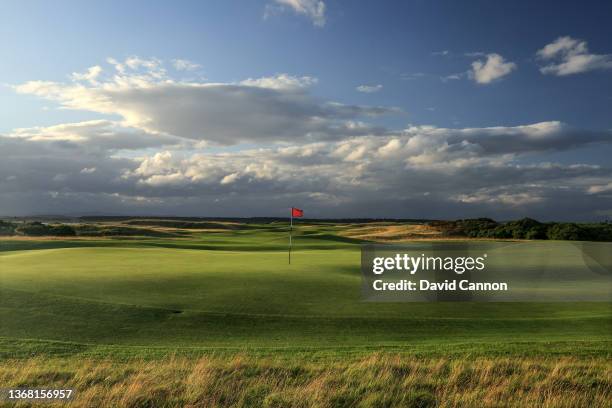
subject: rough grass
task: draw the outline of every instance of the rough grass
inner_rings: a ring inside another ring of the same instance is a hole
[[[370,224],[362,224],[352,225],[340,232],[341,235],[352,238],[369,241],[378,242],[400,242],[412,239],[433,239],[448,238],[442,229],[424,224],[416,224],[388,225],[388,223],[372,223]]]
[[[604,359],[548,358],[442,358],[420,359],[399,355],[375,353],[355,359],[338,359],[314,362],[300,358],[281,359],[271,358],[258,358],[243,354],[222,357],[210,356],[193,359],[174,357],[161,360],[139,360],[123,361],[90,359],[66,360],[38,358],[6,361],[0,367],[0,382],[9,387],[37,387],[74,388],[76,392],[71,407],[302,407],[529,407],[609,407],[612,396],[612,378],[610,362]]]

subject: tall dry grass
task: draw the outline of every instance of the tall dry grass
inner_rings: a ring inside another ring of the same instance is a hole
[[[514,358],[420,358],[385,354],[373,354],[366,357],[330,359],[312,362],[303,357],[289,358],[264,358],[245,355],[203,357],[196,359],[181,357],[147,361],[143,360],[126,361],[70,358],[65,360],[42,358],[4,360],[0,365],[0,385],[7,387],[35,387],[76,388],[76,395],[70,407],[360,407],[596,407],[612,406],[612,366],[607,359],[547,358],[528,357]],[[44,406],[63,406],[56,402]],[[16,406],[33,406],[25,403]],[[4,402],[3,406],[15,406]]]

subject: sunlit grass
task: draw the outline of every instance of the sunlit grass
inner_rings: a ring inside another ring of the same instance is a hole
[[[75,388],[75,398],[70,406],[77,407],[107,406],[112,407],[316,407],[383,407],[387,406],[410,407],[453,407],[457,406],[494,407],[502,406],[513,407],[539,406],[548,407],[605,407],[612,397],[612,374],[610,362],[604,359],[548,358],[413,358],[400,355],[375,353],[358,358],[346,358],[313,362],[306,358],[277,359],[273,357],[257,358],[244,354],[223,357],[209,356],[192,359],[177,357],[158,360],[136,360],[124,361],[71,358],[66,360],[39,358],[6,361],[0,367],[0,381],[8,387],[38,387]]]

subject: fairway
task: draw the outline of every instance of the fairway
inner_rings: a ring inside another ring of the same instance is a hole
[[[0,253],[0,335],[3,341],[0,350],[7,356],[29,353],[33,349],[80,353],[109,349],[134,355],[180,351],[249,350],[317,350],[329,352],[345,352],[384,349],[406,352],[440,353],[449,351],[490,353],[521,352],[526,354],[540,352],[555,342],[552,353],[572,350],[579,354],[609,352],[611,325],[610,303],[364,303],[361,298],[359,264],[359,241],[341,237],[341,228],[326,226],[304,226],[299,230],[292,265],[287,264],[284,225],[259,225],[236,231],[191,233],[189,237],[180,239],[122,238],[103,240],[5,240]],[[551,247],[555,243],[539,243]]]

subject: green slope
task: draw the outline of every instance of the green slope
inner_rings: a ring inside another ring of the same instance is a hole
[[[291,265],[287,265],[284,237],[276,230],[257,229],[196,236],[189,240],[123,239],[88,241],[4,241],[0,253],[0,349],[5,354],[38,349],[60,350],[99,347],[128,347],[132,350],[155,348],[167,349],[186,348],[211,349],[230,348],[337,349],[391,347],[406,351],[423,349],[440,350],[461,346],[472,351],[485,346],[491,351],[515,350],[517,344],[525,344],[524,350],[546,350],[546,343],[556,342],[555,348],[600,352],[609,350],[612,329],[610,303],[369,303],[361,301],[358,247],[323,227],[301,236]],[[53,249],[24,250],[28,248],[57,247]]]

